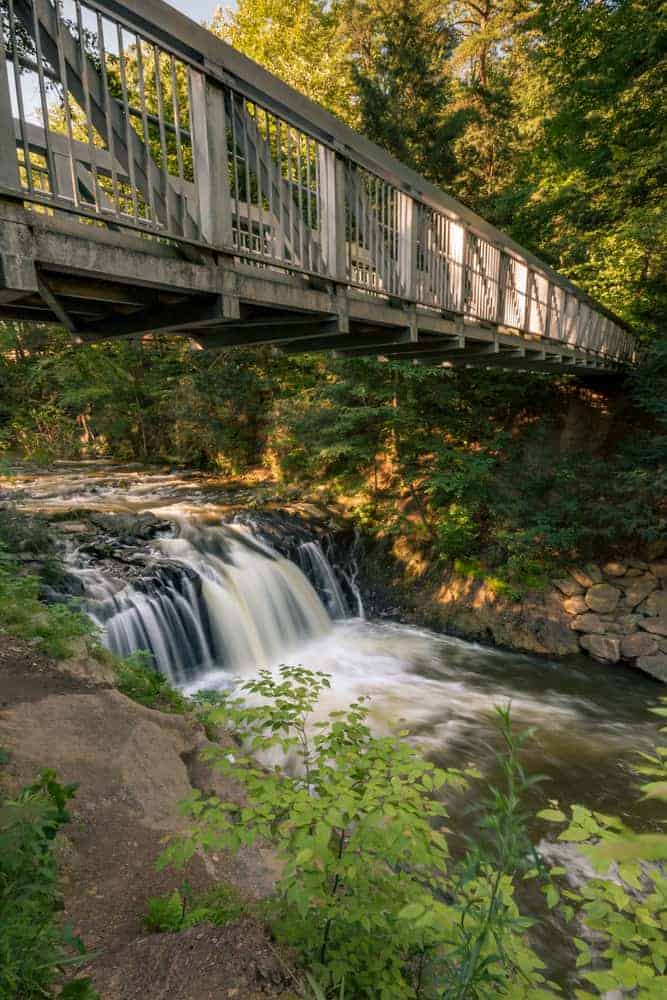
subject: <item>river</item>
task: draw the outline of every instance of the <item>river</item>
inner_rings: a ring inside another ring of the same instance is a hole
[[[70,540],[68,560],[85,584],[89,610],[103,629],[106,643],[120,654],[147,647],[171,681],[187,692],[228,685],[233,677],[250,677],[258,667],[297,662],[330,673],[333,684],[322,711],[347,705],[361,693],[371,696],[371,722],[379,732],[407,728],[428,754],[451,766],[473,763],[486,775],[492,775],[497,742],[493,707],[510,703],[516,727],[536,726],[536,733],[525,754],[528,769],[545,774],[550,780],[536,792],[535,806],[546,798],[583,803],[612,814],[624,813],[632,823],[652,824],[651,806],[638,806],[628,768],[636,752],[655,742],[656,726],[646,708],[664,692],[662,686],[630,667],[606,667],[588,659],[555,662],[482,646],[394,621],[364,619],[353,567],[332,565],[319,542],[307,536],[283,537],[288,558],[274,549],[257,516],[257,492],[190,473],[86,463],[57,466],[43,473],[24,472],[12,479],[11,491],[25,508],[53,513],[73,509],[123,513],[149,511],[171,522],[172,527],[144,544],[147,558],[130,584],[111,577],[75,540]],[[246,500],[254,512],[242,511]]]
[[[556,662],[483,646],[396,621],[367,619],[363,612],[363,585],[359,589],[353,549],[340,554],[297,517],[276,517],[269,485],[251,488],[188,472],[94,463],[57,463],[49,470],[22,470],[13,475],[4,494],[27,510],[76,518],[61,527],[70,569],[84,587],[87,610],[97,622],[107,645],[120,654],[148,648],[160,669],[185,693],[228,686],[236,678],[250,678],[260,666],[298,663],[331,674],[331,688],[318,712],[344,707],[361,694],[370,695],[371,724],[380,734],[407,728],[425,753],[444,766],[475,765],[487,781],[498,778],[495,754],[499,745],[494,708],[510,703],[515,728],[536,727],[523,759],[528,771],[545,775],[548,780],[534,787],[528,805],[535,812],[549,800],[581,804],[622,817],[634,827],[654,828],[660,820],[652,802],[639,802],[630,767],[637,752],[653,747],[658,729],[647,708],[663,694],[664,687],[631,668],[603,666],[585,658]],[[565,983],[573,964],[568,935],[529,887],[520,891],[527,912],[542,911],[534,941],[554,977]],[[97,515],[152,513],[163,523],[144,540],[115,538],[110,559],[100,557],[108,546],[92,545],[76,532]],[[530,833],[552,863],[564,864],[575,882],[582,862],[576,851],[554,842],[543,822],[535,820]],[[474,785],[448,802],[454,851],[471,823],[469,807],[481,790]],[[117,574],[113,567],[118,556],[131,574]]]

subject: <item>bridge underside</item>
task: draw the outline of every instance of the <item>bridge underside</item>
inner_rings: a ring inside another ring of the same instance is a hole
[[[242,346],[268,345],[287,354],[324,350],[351,357],[369,355],[427,365],[445,364],[588,374],[623,370],[621,364],[596,352],[521,332],[350,288],[319,278],[290,273],[286,270],[243,262],[234,256],[187,250],[160,241],[28,210],[8,200],[0,203],[0,318],[64,326],[79,344],[159,333],[187,336],[196,348],[216,350]]]

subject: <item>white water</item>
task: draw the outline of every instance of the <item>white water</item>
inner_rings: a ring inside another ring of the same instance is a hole
[[[173,684],[181,685],[217,668],[229,676],[268,666],[293,654],[304,642],[329,633],[333,624],[319,596],[301,569],[243,529],[227,525],[205,526],[181,519],[176,536],[156,540],[152,579],[122,588],[95,570],[77,570],[88,594],[90,612],[103,629],[103,642],[122,657],[140,649],[151,653],[156,666]],[[324,576],[330,598],[342,615],[346,613],[342,591],[334,589],[335,576],[315,541],[308,555]]]

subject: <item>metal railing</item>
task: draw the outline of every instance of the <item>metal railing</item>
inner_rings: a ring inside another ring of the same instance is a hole
[[[397,300],[594,352],[613,361],[632,361],[635,349],[633,335],[588,296],[487,224],[229,48],[157,0],[137,4],[138,11],[112,0],[0,0],[3,43],[0,47],[0,119],[0,136],[11,136],[0,151],[0,186],[43,212],[69,212],[83,218],[161,238],[212,248],[267,267],[320,276],[371,295]]]

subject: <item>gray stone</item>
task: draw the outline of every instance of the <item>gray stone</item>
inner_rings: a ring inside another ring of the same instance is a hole
[[[604,634],[607,630],[606,624],[602,621],[598,615],[589,612],[575,617],[569,626],[575,631],[586,633]]]
[[[667,683],[667,654],[663,653],[659,653],[655,655],[639,657],[636,662],[636,666],[643,671],[657,679]]]
[[[575,567],[568,570],[572,578],[584,589],[590,588],[594,584],[599,581],[594,578],[585,570],[578,567]]]
[[[617,620],[617,624],[623,634],[629,634],[635,632],[639,626],[640,618],[638,615],[627,614],[625,615],[621,615]]]
[[[621,654],[624,659],[634,659],[638,657],[655,655],[659,649],[657,642],[654,637],[645,632],[638,632],[624,637],[621,641]]]
[[[577,595],[564,600],[563,605],[564,608],[567,613],[573,615],[578,615],[586,613],[588,611],[588,607],[582,595]]]
[[[625,591],[625,603],[629,608],[633,608],[638,605],[650,594],[658,587],[658,580],[651,574],[644,574],[641,576],[623,583]]]
[[[644,630],[654,635],[667,637],[667,620],[660,618],[644,618],[639,621],[639,627]]]
[[[585,598],[586,604],[592,611],[600,613],[607,613],[612,612],[616,609],[621,593],[618,589],[606,583],[595,584],[586,591]]]
[[[644,553],[647,559],[650,561],[659,559],[667,553],[667,537],[662,537],[646,544],[644,547]]]
[[[598,583],[603,582],[603,576],[600,567],[595,563],[587,563],[583,568],[594,583]]]
[[[603,567],[603,571],[606,576],[616,578],[623,577],[626,573],[627,568],[624,563],[617,561],[609,561]]]
[[[556,579],[552,580],[553,585],[567,597],[583,594],[583,588],[572,579],[563,578],[565,579]]]
[[[659,590],[650,594],[645,603],[645,607],[650,617],[660,617],[667,621],[667,591],[663,590]]]
[[[626,572],[626,577],[630,578],[631,577],[637,577],[642,576],[644,571],[642,569],[634,567],[630,567]]]
[[[589,634],[581,637],[580,642],[581,647],[588,652],[595,659],[601,662],[617,663],[620,659],[620,639],[603,635]]]

